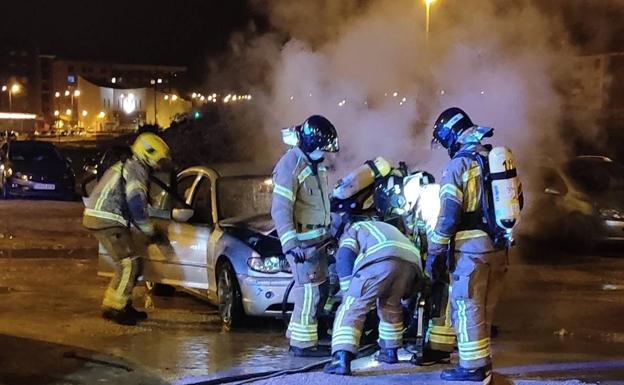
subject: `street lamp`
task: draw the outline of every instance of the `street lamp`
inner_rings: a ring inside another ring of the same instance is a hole
[[[425,1],[426,11],[426,41],[427,43],[429,39],[430,25],[430,11],[431,5],[436,1],[434,0],[423,0]]]
[[[82,111],[82,116],[85,117],[88,115],[88,112],[85,110]]]
[[[59,94],[61,93],[57,91],[56,93],[55,91],[55,98],[59,98],[61,94]]]
[[[67,116],[71,116],[72,115],[72,111],[71,109],[67,109],[65,112]]]
[[[76,97],[80,96],[81,93],[80,90],[75,90],[73,96]]]
[[[70,91],[68,90],[66,90],[64,94],[66,97],[70,95]]]
[[[55,110],[54,112],[54,116],[57,117],[60,115],[60,111],[59,110]]]
[[[12,111],[12,96],[20,92],[21,88],[21,87],[19,84],[15,83],[8,89],[9,103],[9,110]]]

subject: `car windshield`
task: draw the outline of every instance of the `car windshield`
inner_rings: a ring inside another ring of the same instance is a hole
[[[223,177],[218,179],[217,186],[217,196],[219,215],[220,219],[225,219],[237,217],[242,217],[244,218],[269,213],[271,204],[272,186],[270,177],[266,176],[252,176],[248,177]]]
[[[580,159],[569,162],[568,170],[573,181],[585,192],[600,193],[605,193],[613,191],[619,191],[624,190],[624,167],[616,162],[611,162],[599,159]]]
[[[54,161],[61,160],[61,156],[52,145],[46,143],[30,142],[13,142],[10,144],[9,155],[10,160],[17,161],[35,162]]]

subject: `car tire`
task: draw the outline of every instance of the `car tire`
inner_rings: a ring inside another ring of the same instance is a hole
[[[159,283],[155,283],[151,281],[146,281],[145,283],[146,287],[150,293],[156,296],[169,297],[174,294],[176,290],[174,286]]]
[[[572,214],[566,218],[564,224],[563,237],[562,241],[565,249],[574,254],[587,254],[592,252],[596,246],[593,238],[593,234],[595,230],[588,219],[581,214]]]
[[[219,314],[224,325],[228,328],[237,327],[243,325],[245,318],[245,314],[242,303],[242,296],[239,284],[233,268],[230,262],[226,260],[219,263],[217,270],[217,283],[218,305]]]

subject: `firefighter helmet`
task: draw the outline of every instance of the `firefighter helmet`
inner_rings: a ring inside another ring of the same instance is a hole
[[[474,126],[474,124],[468,115],[461,109],[457,107],[453,107],[447,109],[440,114],[434,125],[433,132],[432,146],[436,144],[440,144],[446,149],[447,149],[451,157],[457,152],[459,145],[458,140],[462,132]]]
[[[339,150],[337,131],[333,124],[325,117],[318,115],[313,115],[308,118],[298,127],[299,145],[302,150],[308,154],[316,150],[319,150],[327,152],[338,152]]]
[[[165,162],[170,161],[170,150],[167,144],[158,136],[152,133],[147,132],[139,135],[131,147],[132,152],[135,157],[142,162],[152,168],[160,168]]]

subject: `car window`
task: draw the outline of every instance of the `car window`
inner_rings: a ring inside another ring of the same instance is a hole
[[[47,143],[27,142],[13,142],[10,147],[9,152],[9,159],[15,161],[38,162],[61,160],[62,158],[60,154],[55,148],[55,147]]]
[[[191,200],[192,186],[197,176],[195,174],[184,177],[178,181],[176,188],[177,195],[181,198],[186,202],[190,204]],[[180,208],[183,206],[181,202],[178,202]]]
[[[151,180],[149,190],[151,203],[153,207],[162,210],[170,210],[174,208],[183,208],[185,207],[184,203],[179,200],[172,197],[170,193]],[[197,175],[193,175],[191,176],[187,176],[174,183],[174,185],[169,188],[175,190],[178,196],[184,199],[188,202],[190,202],[191,187]],[[168,180],[167,175],[163,174],[155,175],[162,181],[166,183]]]
[[[194,214],[190,221],[190,223],[212,225],[211,186],[210,178],[204,177],[200,182],[193,199],[193,204]]]
[[[567,193],[568,189],[564,181],[558,171],[554,169],[550,168],[545,168],[541,170],[542,176],[542,191],[548,188],[553,189],[559,192],[563,195]]]

